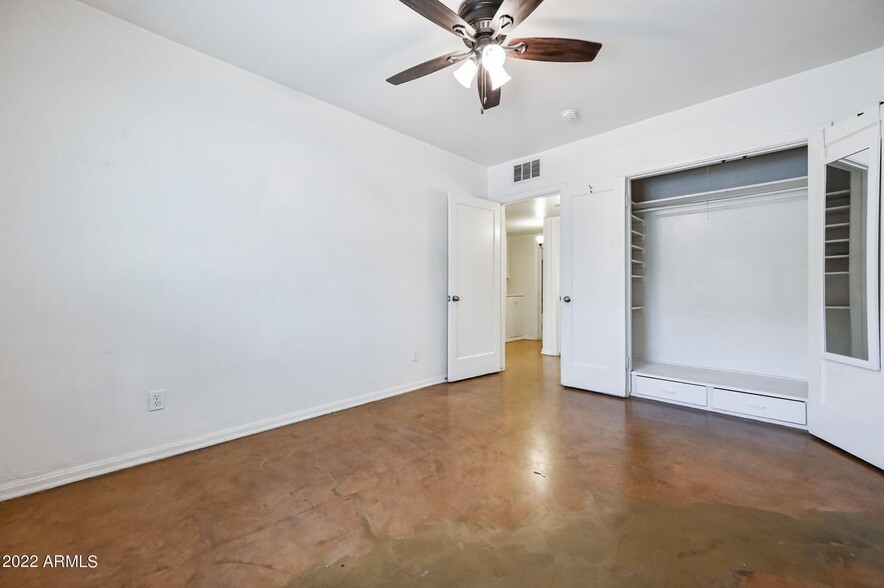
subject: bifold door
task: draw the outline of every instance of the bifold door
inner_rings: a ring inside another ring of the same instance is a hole
[[[626,178],[617,182],[613,189],[598,192],[563,196],[561,248],[561,322],[562,330],[561,377],[563,385],[617,396],[626,396],[628,380],[626,338],[627,223]]]
[[[501,204],[458,194],[449,194],[448,275],[448,382],[456,381],[501,371],[503,366],[502,300],[502,253],[501,249],[502,213]]]

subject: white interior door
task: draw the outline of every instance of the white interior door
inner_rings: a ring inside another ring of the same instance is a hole
[[[502,261],[501,252],[502,210],[500,204],[459,194],[449,194],[448,270],[449,274],[448,331],[448,380],[452,382],[500,371],[503,367],[502,298]]]
[[[808,424],[811,433],[879,467],[884,469],[884,375],[880,368],[880,330],[879,326],[880,292],[880,202],[881,124],[877,107],[860,116],[828,129],[809,146],[810,259],[811,359],[818,369],[812,369],[809,383]],[[832,180],[847,170],[852,176],[844,190],[831,190]],[[839,237],[850,240],[850,249],[838,252],[831,249]],[[843,300],[832,300],[839,282],[849,290]],[[849,329],[846,336],[838,332],[838,327]]]
[[[626,396],[628,376],[627,369],[626,328],[627,313],[626,304],[626,238],[627,217],[625,179],[620,179],[613,189],[589,194],[563,195],[561,247],[561,376],[563,385],[618,396]]]

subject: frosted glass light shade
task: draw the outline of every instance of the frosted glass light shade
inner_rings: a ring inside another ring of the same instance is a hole
[[[512,79],[503,68],[506,57],[506,52],[500,45],[492,44],[484,48],[482,52],[482,66],[488,71],[491,81],[492,89],[497,90]]]
[[[497,90],[512,79],[502,66],[490,69],[488,71],[491,81],[492,89]]]
[[[457,69],[455,70],[454,75],[458,82],[466,88],[469,89],[478,71],[478,65],[474,59],[471,58],[464,61],[462,65]]]

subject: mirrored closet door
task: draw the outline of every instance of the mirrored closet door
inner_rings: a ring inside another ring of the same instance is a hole
[[[867,141],[864,133],[850,139],[829,152],[825,167],[824,315],[825,343],[825,358],[876,370],[881,368],[878,344],[878,303],[877,299],[879,275],[878,261],[879,241],[878,221],[879,201],[875,182],[870,182],[870,169],[877,173],[878,150],[873,143],[878,134],[869,132]]]

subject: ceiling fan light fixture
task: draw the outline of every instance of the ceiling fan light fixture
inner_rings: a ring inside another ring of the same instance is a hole
[[[506,51],[498,44],[492,43],[482,49],[482,66],[487,70],[491,80],[492,89],[497,90],[512,79],[504,69],[504,65],[506,58]]]
[[[468,89],[471,87],[473,79],[476,77],[478,70],[478,63],[472,58],[465,60],[461,66],[454,71],[454,76],[461,85]]]
[[[512,79],[502,66],[499,67],[488,69],[491,82],[492,90],[497,90]]]
[[[483,66],[490,70],[497,68],[502,68],[506,59],[506,51],[499,45],[495,43],[490,43],[482,49],[482,62]]]
[[[482,112],[500,105],[501,87],[512,79],[503,67],[508,54],[520,60],[573,63],[594,61],[602,46],[599,42],[553,37],[534,37],[509,39],[510,34],[545,0],[463,0],[456,12],[446,5],[454,0],[399,0],[405,5],[426,19],[458,37],[468,47],[468,52],[455,51],[413,66],[387,79],[388,83],[397,86],[423,77],[446,68],[460,64],[454,74],[459,83],[466,88],[471,88],[473,79],[478,78],[476,83]]]

